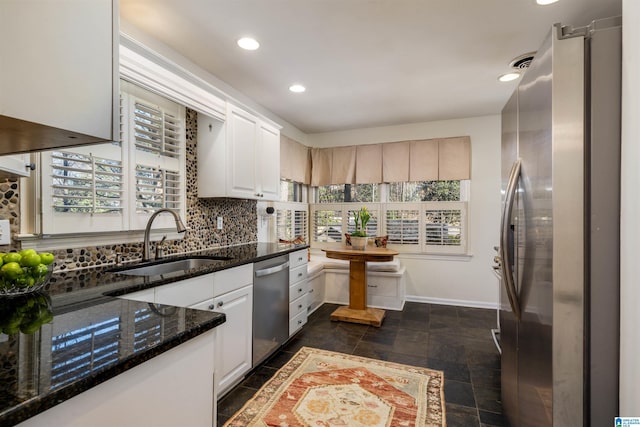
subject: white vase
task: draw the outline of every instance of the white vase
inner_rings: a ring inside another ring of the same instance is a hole
[[[363,237],[351,236],[350,241],[351,239],[351,243],[352,249],[357,250],[365,250],[367,243],[368,237]]]

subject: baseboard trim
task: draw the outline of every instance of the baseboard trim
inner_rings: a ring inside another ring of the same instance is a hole
[[[463,300],[449,299],[428,297],[409,295],[405,295],[405,301],[410,302],[414,302],[444,305],[457,306],[477,308],[492,309],[497,309],[498,307],[497,303]]]

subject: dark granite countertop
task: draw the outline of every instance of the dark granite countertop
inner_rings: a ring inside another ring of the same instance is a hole
[[[11,426],[48,409],[223,323],[225,319],[224,314],[128,300],[116,297],[124,294],[261,260],[303,249],[309,246],[269,243],[254,243],[193,253],[188,256],[205,257],[228,257],[209,266],[158,276],[126,276],[114,271],[114,264],[87,269],[55,272],[45,292],[14,298],[0,298],[0,319],[3,329],[0,335],[0,426]],[[124,266],[131,267],[140,263],[131,263]],[[168,257],[174,259],[186,256]]]

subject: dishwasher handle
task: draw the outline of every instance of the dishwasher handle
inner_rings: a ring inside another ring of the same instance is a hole
[[[287,262],[268,268],[255,271],[255,276],[257,277],[261,277],[269,275],[288,269],[289,265],[289,264],[288,260]]]

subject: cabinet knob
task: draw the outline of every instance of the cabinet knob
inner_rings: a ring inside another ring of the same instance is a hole
[[[303,259],[304,258],[300,257],[299,256],[298,261],[302,261]]]
[[[221,307],[225,304],[223,303],[225,302],[221,301],[217,303],[217,307]]]
[[[33,171],[36,169],[36,164],[34,163],[26,163],[25,166],[26,169]]]
[[[215,309],[215,305],[214,304],[210,304],[208,308],[211,310]]]
[[[298,320],[298,324],[302,324],[302,320]]]
[[[303,274],[304,273],[298,273],[298,277],[301,277]]]
[[[302,304],[299,304],[298,308],[301,309],[303,307]]]
[[[299,288],[298,291],[300,293],[303,291],[302,288]]]

